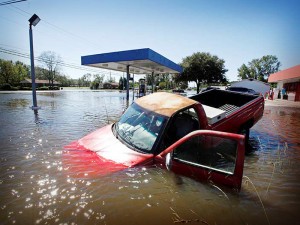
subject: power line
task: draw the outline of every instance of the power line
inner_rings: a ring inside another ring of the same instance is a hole
[[[79,65],[77,65],[72,63],[64,62],[57,62],[57,65],[73,69],[81,70],[89,72],[98,73],[100,72],[107,75],[111,72],[100,70],[102,69],[93,69],[95,70]],[[0,52],[2,52],[6,54],[12,55],[25,58],[30,59],[30,55],[27,53],[23,53],[15,50],[7,49],[0,47]],[[46,59],[42,57],[35,57],[35,61],[36,60],[40,62],[47,62],[47,59]],[[117,76],[121,76],[121,74],[118,74],[114,73],[113,75]]]
[[[28,0],[9,0],[11,1],[2,2],[1,1],[0,6],[12,4],[20,2],[26,1]]]
[[[43,19],[42,19],[41,23],[42,22],[58,32],[66,34],[73,37],[74,38],[80,39],[85,41],[85,43],[88,43],[94,47],[99,47],[96,44],[78,35],[72,33],[49,22]],[[99,73],[99,70],[101,70],[101,73],[107,75],[111,72],[104,71],[100,69],[95,70],[81,66],[75,64],[62,62],[58,65],[65,67],[75,69],[82,70],[90,72]],[[0,47],[0,52],[21,57],[30,59],[30,55],[26,53],[26,54],[12,50],[5,49]],[[16,12],[25,17],[28,16],[24,14],[32,15],[30,13],[26,11],[15,6],[11,5],[10,9]],[[40,58],[35,56],[35,60],[42,62],[45,62]],[[113,73],[114,76],[121,76],[121,74],[117,73]],[[20,0],[10,0],[13,1],[22,1]],[[22,0],[25,1],[27,0]]]
[[[42,18],[41,21],[43,23],[55,30],[73,37],[74,38],[78,39],[85,42],[85,43],[89,43],[91,46],[99,48],[97,47],[100,47],[96,44],[85,38],[73,33],[68,31],[49,22]],[[28,12],[15,6],[11,6],[11,7],[16,9],[18,10],[17,12],[15,9],[14,11],[25,17],[27,17],[22,13],[25,13],[29,15],[31,15],[32,14]]]

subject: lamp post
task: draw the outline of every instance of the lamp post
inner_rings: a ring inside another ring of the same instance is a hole
[[[35,13],[29,20],[29,30],[30,48],[31,68],[31,72],[32,88],[33,102],[32,111],[33,109],[36,114],[39,108],[37,105],[36,91],[35,78],[35,73],[34,60],[33,43],[32,26],[32,25],[35,26],[39,23],[40,19]]]

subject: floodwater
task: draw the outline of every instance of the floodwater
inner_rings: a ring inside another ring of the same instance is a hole
[[[251,130],[251,150],[245,157],[244,177],[241,191],[237,193],[229,189],[195,181],[189,178],[179,176],[157,167],[128,169],[108,176],[100,176],[94,172],[100,169],[93,155],[89,155],[85,158],[72,157],[66,158],[62,147],[92,131],[118,119],[126,105],[125,93],[94,91],[58,91],[37,93],[38,105],[42,107],[36,116],[30,108],[32,104],[31,92],[0,93],[0,164],[0,224],[146,224],[170,224],[187,222],[191,224],[298,224],[300,203],[300,109],[273,107],[266,107],[263,118]]]

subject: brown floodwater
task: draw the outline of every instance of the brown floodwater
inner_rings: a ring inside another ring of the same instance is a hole
[[[87,154],[86,158],[73,156],[66,157],[62,148],[71,142],[80,138],[92,131],[118,119],[126,105],[125,93],[96,91],[58,91],[56,92],[43,92],[37,94],[38,104],[42,108],[36,116],[30,108],[32,104],[31,92],[0,93],[0,212],[0,224],[152,224],[173,224],[179,222],[187,222],[191,224],[277,224],[298,224],[298,215],[300,207],[300,109],[266,106],[263,118],[252,128],[250,136],[250,151],[246,154],[242,190],[238,193],[229,189],[195,181],[189,178],[183,177],[157,167],[128,169],[105,176],[96,175],[100,169],[97,165],[97,160],[93,154]]]

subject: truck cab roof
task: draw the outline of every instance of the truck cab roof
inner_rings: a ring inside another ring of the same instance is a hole
[[[152,111],[158,114],[170,117],[175,113],[180,110],[186,108],[190,106],[199,103],[196,101],[191,99],[180,95],[164,92],[159,92],[149,95],[145,96],[136,100],[135,102],[140,106],[150,111]]]

